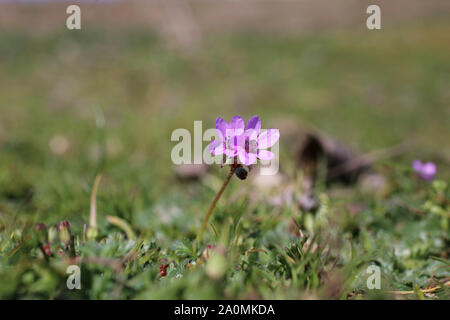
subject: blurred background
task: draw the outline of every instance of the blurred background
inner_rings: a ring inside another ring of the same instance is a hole
[[[82,11],[82,30],[67,30],[66,25],[68,1],[2,1],[0,8],[0,174],[4,213],[32,200],[32,206],[24,208],[40,218],[56,214],[86,218],[88,202],[78,200],[88,194],[94,175],[102,170],[112,181],[108,192],[128,198],[129,194],[168,196],[166,187],[172,183],[174,169],[170,162],[171,132],[178,127],[193,130],[193,120],[204,120],[204,128],[212,127],[217,116],[228,119],[237,113],[247,118],[254,114],[261,115],[264,128],[276,126],[290,139],[281,139],[281,167],[290,165],[295,144],[295,129],[311,126],[361,152],[368,152],[407,141],[415,143],[403,162],[407,167],[413,158],[431,159],[437,162],[441,174],[448,174],[450,123],[450,3],[446,1],[248,1],[84,1],[79,3]],[[366,7],[373,2],[381,6],[383,29],[371,31],[366,28]]]
[[[193,120],[203,120],[203,129],[212,128],[217,117],[228,119],[237,114],[247,119],[254,114],[261,116],[263,128],[280,128],[281,172],[288,182],[294,180],[300,131],[310,129],[336,140],[360,154],[367,154],[407,142],[412,147],[396,154],[395,160],[375,167],[391,179],[381,193],[369,193],[363,205],[370,205],[374,196],[386,197],[394,190],[413,192],[410,169],[413,158],[437,163],[439,179],[448,181],[450,173],[450,0],[426,0],[367,1],[363,0],[326,1],[322,0],[272,1],[259,0],[193,1],[0,1],[0,230],[34,226],[37,222],[56,223],[64,218],[69,220],[78,233],[89,217],[89,199],[94,177],[101,172],[103,179],[98,195],[99,226],[102,232],[113,229],[103,217],[108,214],[123,218],[138,232],[156,238],[163,244],[185,237],[193,238],[207,207],[225,174],[217,165],[203,178],[204,171],[180,172],[172,164],[170,157],[174,143],[170,139],[173,130],[183,127],[193,132]],[[81,30],[68,30],[66,9],[71,3],[81,6]],[[381,6],[381,30],[368,30],[366,9],[371,3]],[[359,191],[342,188],[330,198],[354,197]],[[273,178],[281,189],[272,203],[282,202],[284,184]],[[203,179],[201,183],[188,184],[182,179],[186,176]],[[439,242],[437,253],[446,245]]]

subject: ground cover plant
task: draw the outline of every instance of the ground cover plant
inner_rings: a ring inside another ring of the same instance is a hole
[[[204,41],[201,51],[188,55],[163,45],[161,39],[149,30],[88,30],[82,33],[54,33],[38,37],[20,31],[0,33],[0,297],[4,299],[376,299],[449,299],[449,214],[450,110],[449,105],[450,63],[449,22],[436,20],[420,24],[413,24],[384,33],[363,34],[349,31],[307,36],[274,37],[256,33],[233,35]],[[263,183],[253,170],[244,181],[233,177],[217,203],[202,236],[196,239],[207,210],[230,170],[213,164],[192,179],[184,179],[169,157],[174,144],[169,137],[175,128],[193,129],[194,119],[213,129],[216,118],[231,119],[236,113],[247,119],[257,113],[268,128],[280,128],[280,174]],[[380,180],[329,184],[320,169],[313,192],[318,204],[309,211],[298,205],[303,191],[304,170],[296,164],[296,131],[310,125],[366,154],[407,141],[413,146],[396,156],[381,159],[372,164]],[[66,285],[68,265],[81,266],[81,290],[68,290]],[[373,264],[381,269],[381,290],[369,290],[367,268]]]

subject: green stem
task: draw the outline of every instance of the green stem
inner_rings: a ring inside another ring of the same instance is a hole
[[[235,166],[231,166],[231,169],[226,179],[218,193],[216,195],[213,201],[210,206],[205,218],[201,226],[197,236],[197,241],[199,244],[203,234],[203,233],[207,225],[209,219],[217,203],[225,189],[234,173],[237,167]]]

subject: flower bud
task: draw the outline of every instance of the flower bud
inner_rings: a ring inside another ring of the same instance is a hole
[[[59,231],[60,239],[63,245],[68,245],[70,241],[71,236],[70,225],[68,221],[61,221],[59,225]]]
[[[48,234],[48,240],[50,244],[51,244],[55,243],[58,236],[58,230],[56,226],[54,225],[53,225],[49,227]]]
[[[205,262],[209,259],[215,247],[216,246],[208,244],[203,251],[201,256],[201,260]]]
[[[217,280],[223,277],[225,274],[227,270],[227,261],[224,254],[218,252],[214,252],[208,261],[206,265],[206,274],[211,278]]]
[[[248,172],[242,167],[238,167],[235,172],[236,175],[239,179],[244,180],[247,178]]]
[[[97,238],[98,234],[98,229],[93,227],[89,227],[87,231],[87,239],[90,240],[95,240]]]

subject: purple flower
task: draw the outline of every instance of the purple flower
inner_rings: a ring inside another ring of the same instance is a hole
[[[216,121],[215,127],[219,136],[218,140],[213,140],[208,147],[210,151],[213,155],[219,155],[224,154],[229,157],[233,157],[237,156],[238,152],[238,137],[244,133],[244,120],[239,116],[234,116],[229,124],[222,118],[217,118]]]
[[[209,148],[210,152],[214,155],[219,155],[224,154],[229,157],[238,157],[239,161],[248,166],[256,163],[257,159],[264,160],[270,160],[274,158],[274,154],[266,149],[272,147],[279,139],[280,134],[278,129],[271,129],[261,132],[261,121],[259,116],[254,115],[248,122],[246,127],[244,120],[239,116],[234,116],[229,124],[223,119],[219,117],[216,121],[216,129],[220,138],[215,140],[210,143]]]
[[[432,162],[421,163],[423,162],[419,160],[415,160],[412,162],[412,166],[415,172],[423,179],[429,181],[433,180],[435,175],[437,171],[436,165]]]

